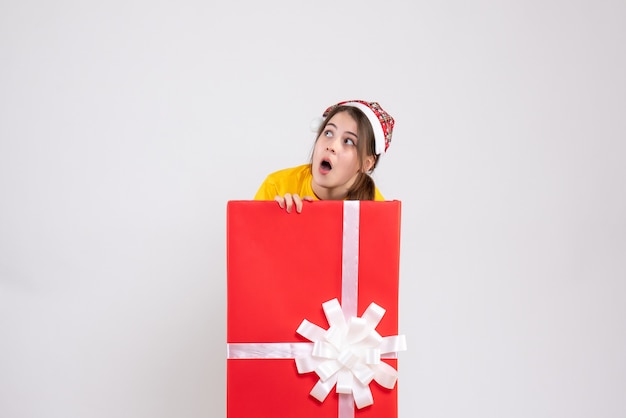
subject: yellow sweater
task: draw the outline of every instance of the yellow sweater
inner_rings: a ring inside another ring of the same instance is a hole
[[[272,200],[277,196],[283,196],[287,193],[293,194],[297,194],[302,197],[309,196],[313,197],[315,200],[319,200],[312,190],[312,182],[313,178],[310,164],[306,164],[299,166],[285,169],[277,171],[267,176],[254,197],[255,200]],[[375,190],[375,201],[384,201],[384,198],[377,188]]]

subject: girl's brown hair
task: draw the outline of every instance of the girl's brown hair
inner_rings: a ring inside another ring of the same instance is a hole
[[[342,112],[346,112],[356,121],[358,134],[357,151],[361,169],[354,183],[348,191],[346,199],[351,200],[374,200],[375,194],[375,184],[372,178],[369,174],[373,172],[378,162],[378,156],[375,152],[375,136],[371,125],[366,115],[360,110],[351,106],[337,106],[330,111],[319,128],[317,134],[316,141],[324,131],[329,120],[338,113]],[[364,159],[368,156],[374,156],[374,162],[368,172],[363,172]]]

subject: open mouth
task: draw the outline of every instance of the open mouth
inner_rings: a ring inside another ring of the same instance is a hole
[[[322,160],[320,164],[320,168],[324,171],[330,171],[332,168],[332,166],[330,162],[326,160]]]

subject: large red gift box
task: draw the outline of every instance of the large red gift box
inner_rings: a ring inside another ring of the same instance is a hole
[[[398,309],[400,222],[400,201],[372,202],[317,201],[305,203],[301,213],[287,213],[272,201],[229,201],[227,207],[227,343],[228,348],[227,371],[227,417],[232,418],[338,418],[338,408],[345,407],[345,395],[337,395],[334,388],[322,402],[308,394],[320,379],[316,373],[298,373],[294,358],[275,358],[271,355],[253,354],[245,358],[229,355],[233,347],[250,347],[251,354],[266,343],[311,343],[295,331],[304,319],[325,329],[329,327],[329,322],[322,307],[323,303],[337,298],[341,304],[353,303],[356,316],[362,316],[372,302],[387,310],[375,329],[382,337],[398,335]],[[374,403],[350,413],[359,418],[397,418],[397,385],[388,390],[373,381],[369,385]],[[346,268],[345,240],[357,240],[358,262],[358,286],[346,290],[344,277]],[[356,224],[344,214],[349,204],[353,213],[356,204]],[[397,369],[397,358],[383,358],[384,362]],[[346,293],[354,292],[354,300],[349,303]]]

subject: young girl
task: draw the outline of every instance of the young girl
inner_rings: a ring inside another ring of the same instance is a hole
[[[280,207],[290,212],[295,203],[296,212],[301,212],[303,201],[322,200],[384,200],[369,174],[373,172],[381,155],[385,152],[389,146],[394,125],[394,119],[382,109],[378,103],[356,100],[341,102],[328,108],[322,115],[324,119],[319,127],[310,163],[296,167],[280,170],[269,175],[260,187],[255,196],[255,200],[276,200]]]

